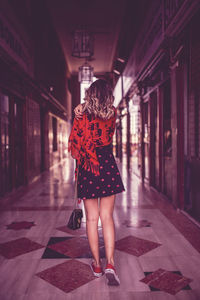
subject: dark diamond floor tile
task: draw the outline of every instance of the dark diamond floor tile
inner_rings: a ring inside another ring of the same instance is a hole
[[[51,249],[47,247],[44,252],[41,258],[44,259],[50,259],[65,258],[70,258],[70,257],[58,252]]]
[[[95,279],[96,278],[93,274],[90,268],[90,266],[86,264],[76,260],[71,260],[55,266],[54,266],[36,274],[39,277],[67,293],[72,291],[77,288]],[[81,277],[80,275],[81,272]]]
[[[160,289],[152,287],[153,286],[149,286],[150,290],[153,291],[160,291]],[[183,290],[191,290],[191,287],[188,285],[190,284],[186,285],[186,286],[181,289]],[[171,271],[172,273],[177,274],[182,276],[182,273],[179,271]],[[144,275],[147,276],[153,273],[154,272],[144,272]]]
[[[19,222],[13,222],[7,225],[7,229],[19,230],[24,229],[29,229],[33,226],[35,226],[34,222],[25,221],[21,221]]]
[[[74,230],[70,229],[66,226],[62,226],[57,228],[56,229],[61,231],[75,236],[86,235],[86,228],[82,228],[82,227],[79,229]]]
[[[48,242],[48,246],[54,244],[59,243],[63,241],[71,239],[73,237],[51,237]]]
[[[126,237],[121,239],[115,242],[115,248],[118,250],[123,251],[129,254],[131,254],[138,257],[158,247],[159,246],[161,246],[161,244],[146,240],[142,239],[132,236],[128,236]]]
[[[48,247],[58,252],[73,258],[80,257],[83,253],[87,253],[90,252],[89,244],[87,239],[85,238],[83,238],[75,237],[70,239],[54,244],[48,246]]]
[[[5,243],[1,243],[0,246],[0,254],[6,258],[10,259],[23,254],[39,249],[45,247],[41,245],[35,242],[34,242],[27,238],[18,238],[20,239],[13,240]]]
[[[183,290],[191,290],[191,288],[189,284],[187,285],[186,286],[181,289]],[[179,274],[177,275],[183,276],[181,272],[179,271],[171,271],[175,274]],[[192,281],[192,280],[191,279],[191,281]]]
[[[181,273],[176,271],[172,272],[173,271],[167,271],[160,268],[154,272],[145,273],[146,277],[145,277],[139,281],[146,283],[151,289],[152,290],[160,290],[168,293],[174,295],[178,292],[183,289],[191,289],[189,285],[188,284],[193,280],[182,276],[182,274]]]
[[[61,254],[65,256],[62,258],[92,258],[92,253],[91,253],[87,237],[51,237],[49,241],[46,249],[42,257],[43,258],[57,258],[56,253],[56,252]],[[99,248],[100,256],[101,258],[105,258],[105,251],[103,237],[99,237]],[[47,249],[53,250],[53,252],[48,251]]]

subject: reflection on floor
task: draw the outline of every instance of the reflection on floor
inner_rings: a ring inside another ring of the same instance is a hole
[[[95,299],[116,299],[140,299],[162,299],[200,299],[200,230],[187,217],[176,211],[164,200],[160,198],[157,194],[141,184],[138,177],[133,173],[127,174],[125,163],[118,164],[126,190],[122,194],[117,194],[114,215],[116,233],[115,256],[116,268],[122,284],[118,287],[107,287],[105,276],[98,278],[94,277],[90,268],[91,254],[86,234],[85,221],[85,213],[81,229],[73,231],[65,227],[73,208],[74,180],[73,173],[74,165],[73,160],[68,159],[61,165],[42,175],[40,179],[27,188],[22,188],[8,197],[1,200],[0,232],[1,236],[0,251],[0,300],[30,300]],[[101,224],[99,220],[99,239],[100,255],[105,268],[105,251]]]

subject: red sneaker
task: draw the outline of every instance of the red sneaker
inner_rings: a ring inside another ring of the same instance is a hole
[[[102,272],[102,267],[100,266],[96,266],[94,265],[94,261],[92,261],[92,263],[90,265],[91,268],[94,275],[94,276],[99,277],[101,277],[103,273]]]
[[[111,264],[107,263],[105,270],[106,280],[107,278],[107,284],[109,285],[116,286],[120,285],[120,281],[119,278],[116,273],[115,267]]]

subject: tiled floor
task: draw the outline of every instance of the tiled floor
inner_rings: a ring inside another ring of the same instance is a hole
[[[200,229],[195,225],[184,215],[174,210],[166,200],[160,198],[157,193],[142,185],[134,172],[127,174],[125,163],[118,164],[126,190],[122,194],[117,194],[114,215],[116,233],[115,256],[116,268],[122,284],[118,287],[108,287],[104,275],[100,278],[94,278],[90,268],[91,254],[86,234],[85,223],[85,212],[81,229],[75,231],[68,229],[66,225],[73,208],[73,173],[74,163],[72,159],[68,159],[61,165],[42,175],[40,179],[27,188],[22,188],[8,197],[1,200],[0,207],[0,300],[60,300],[64,299],[127,300],[163,300],[167,299],[194,300],[200,300]],[[100,255],[105,266],[105,251],[101,224],[99,220],[99,237]]]

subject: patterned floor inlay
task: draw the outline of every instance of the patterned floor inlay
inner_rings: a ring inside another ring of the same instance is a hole
[[[154,272],[145,272],[145,277],[139,281],[147,284],[153,292],[158,290],[166,292],[170,294],[174,295],[181,290],[186,289],[188,290],[192,288],[190,288],[189,284],[192,280],[192,279],[184,277],[179,271],[167,271],[160,268]]]
[[[33,222],[25,221],[21,221],[19,222],[13,222],[7,225],[6,224],[7,229],[19,230],[24,229],[29,229],[33,226],[35,226],[35,223]]]
[[[69,228],[65,225],[66,226],[63,226],[56,228],[57,230],[67,233],[71,235],[79,236],[80,235],[86,235],[86,228],[82,227],[78,229],[74,230],[73,230]]]
[[[3,243],[0,244],[0,254],[5,257],[5,258],[10,259],[23,254],[39,249],[44,247],[44,246],[35,242],[34,242],[27,238],[20,238],[18,239]]]
[[[51,237],[44,252],[42,256],[43,259],[50,258],[54,259],[55,258],[92,258],[92,253],[91,253],[88,241],[89,240],[85,237]],[[105,257],[105,252],[103,238],[99,236],[99,247],[100,257],[103,258]]]
[[[66,226],[63,226],[56,228],[57,230],[67,233],[71,235],[78,236],[82,235],[86,235],[86,227],[84,223],[82,226],[81,224],[81,228],[74,230],[73,230],[69,228],[65,225]],[[99,234],[101,235],[102,233],[102,227],[99,226],[98,229]]]
[[[118,250],[123,251],[129,254],[131,254],[138,257],[160,246],[161,246],[161,244],[147,240],[142,239],[132,236],[128,236],[126,237],[121,239],[115,242],[115,248]]]
[[[151,222],[150,222],[147,220],[138,220],[134,222],[135,221],[126,220],[121,224],[124,225],[127,227],[134,227],[136,228],[149,227],[151,226]]]
[[[47,269],[43,271],[36,274],[38,276],[53,285],[67,293],[72,291],[77,288],[97,278],[93,274],[89,265],[86,264],[79,261],[75,260],[72,259],[63,263]],[[80,275],[81,272],[81,277]]]
[[[155,204],[156,208],[160,210],[162,213],[176,228],[191,244],[200,254],[200,229],[196,224],[180,211],[174,209],[174,206],[161,196],[161,194],[154,190],[146,189],[147,188],[143,189],[143,194],[145,193],[148,198],[151,199],[152,203]]]

